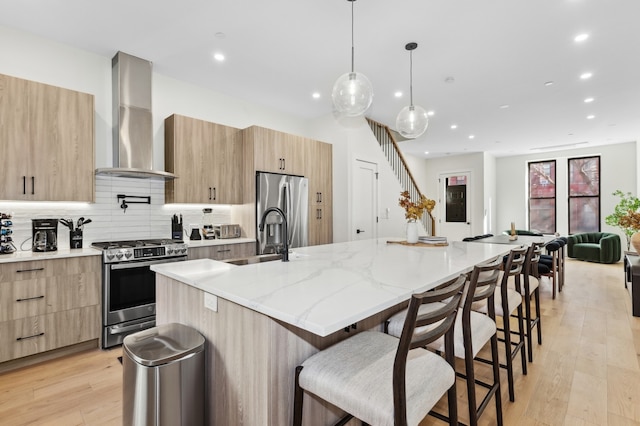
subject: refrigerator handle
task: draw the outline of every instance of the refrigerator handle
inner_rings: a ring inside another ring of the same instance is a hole
[[[285,237],[288,239],[289,246],[291,243],[292,225],[290,219],[291,214],[293,206],[292,205],[292,198],[290,192],[290,186],[288,181],[283,184],[284,198],[284,206],[283,210],[285,214],[287,222],[288,234],[290,234]]]

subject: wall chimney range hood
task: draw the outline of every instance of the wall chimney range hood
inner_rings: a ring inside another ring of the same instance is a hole
[[[113,156],[114,168],[96,168],[96,175],[104,175],[122,177],[170,180],[176,178],[174,174],[163,171],[153,170],[153,148],[152,105],[152,63],[122,52],[117,52],[112,61],[113,127]]]

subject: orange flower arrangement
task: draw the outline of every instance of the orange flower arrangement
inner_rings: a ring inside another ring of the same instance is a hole
[[[435,201],[429,199],[423,195],[422,195],[419,203],[412,202],[408,191],[403,191],[399,200],[399,205],[405,209],[405,218],[411,221],[415,221],[421,218],[424,210],[431,212],[435,205]]]
[[[619,226],[635,231],[635,232],[640,231],[640,212],[636,211],[629,210],[626,215],[619,217]]]

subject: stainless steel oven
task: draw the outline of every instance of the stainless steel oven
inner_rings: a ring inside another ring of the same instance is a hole
[[[103,249],[103,284],[102,288],[103,318],[102,348],[106,348],[121,344],[126,335],[155,326],[155,273],[149,269],[151,265],[163,263],[184,261],[187,257],[187,247],[182,241],[170,240],[145,240],[143,241],[129,241],[94,243],[92,245]]]

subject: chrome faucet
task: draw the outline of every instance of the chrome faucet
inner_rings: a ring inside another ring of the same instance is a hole
[[[288,234],[288,230],[287,219],[284,212],[280,208],[274,207],[268,207],[263,213],[260,222],[259,227],[259,231],[262,232],[264,231],[265,220],[267,215],[272,212],[274,212],[278,214],[282,217],[283,221],[282,234],[281,238],[284,242],[283,241],[283,246],[282,261],[285,262],[289,261],[288,256],[289,249]]]

